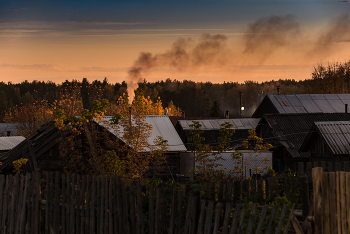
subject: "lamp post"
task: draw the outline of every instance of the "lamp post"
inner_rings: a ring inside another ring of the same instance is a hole
[[[242,104],[242,95],[243,95],[241,91],[239,92],[240,100],[240,115],[241,119],[243,116],[243,112],[244,108]]]

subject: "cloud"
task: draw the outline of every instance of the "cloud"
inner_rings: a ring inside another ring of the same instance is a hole
[[[25,65],[21,64],[3,63],[1,65],[0,63],[0,67],[8,68],[23,69],[27,69],[44,70],[52,70],[56,71],[57,69],[55,65],[49,64],[27,64]]]

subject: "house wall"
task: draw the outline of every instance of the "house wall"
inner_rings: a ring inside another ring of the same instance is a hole
[[[272,166],[272,152],[258,152],[251,150],[243,150],[239,151],[243,154],[243,161],[240,159],[233,159],[232,154],[234,153],[238,153],[238,151],[233,151],[225,152],[219,155],[219,156],[223,158],[217,160],[216,163],[219,164],[216,168],[218,170],[226,169],[225,174],[229,176],[238,177],[243,177],[245,178],[254,174],[266,175],[268,171],[267,168]],[[189,173],[190,169],[196,166],[196,165],[193,159],[195,153],[189,152],[185,152],[180,154],[180,173],[184,175],[185,178],[193,179],[193,174]],[[237,167],[243,168],[243,173],[237,173]],[[214,156],[208,157],[214,159]]]
[[[274,114],[279,113],[278,111],[270,100],[266,95],[265,97],[261,103],[255,111],[252,116],[252,118],[261,118],[266,114]]]

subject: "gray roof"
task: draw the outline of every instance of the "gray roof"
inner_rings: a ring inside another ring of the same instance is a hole
[[[330,121],[328,122],[315,122],[315,126],[320,135],[322,136],[330,148],[333,154],[350,154],[350,121]]]
[[[271,101],[278,111],[280,113],[341,113],[345,111],[345,104],[350,104],[350,94],[305,94],[283,95],[275,95],[269,94],[265,96],[267,96]]]
[[[226,122],[229,122],[234,125],[232,129],[255,129],[257,126],[260,120],[260,118],[242,118],[240,119],[218,119],[198,120],[194,120],[197,121],[202,125],[201,129],[204,130],[218,130],[220,129],[220,125]],[[181,126],[183,130],[191,130],[190,125],[193,124],[193,120],[180,120],[178,121]]]
[[[19,124],[15,123],[0,123],[0,136],[5,136],[7,135],[7,131],[11,131],[11,136],[17,135],[17,130],[16,126]]]
[[[150,115],[145,117],[145,122],[149,124],[153,127],[151,136],[147,139],[148,145],[154,145],[154,140],[160,135],[163,139],[168,141],[168,151],[171,152],[185,151],[187,150],[175,129],[168,116],[162,115]],[[102,117],[103,121],[95,121],[100,125],[104,127],[119,138],[122,139],[123,130],[121,126],[118,132],[107,123],[111,120],[112,116],[106,116]],[[150,150],[145,148],[145,152]]]
[[[26,139],[22,136],[10,136],[8,137],[0,137],[0,151],[7,151],[12,149],[24,140]]]

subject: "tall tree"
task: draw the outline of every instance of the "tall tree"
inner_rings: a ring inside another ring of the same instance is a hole
[[[218,102],[215,100],[212,105],[210,111],[210,117],[220,117],[222,116],[222,112],[221,112]]]

